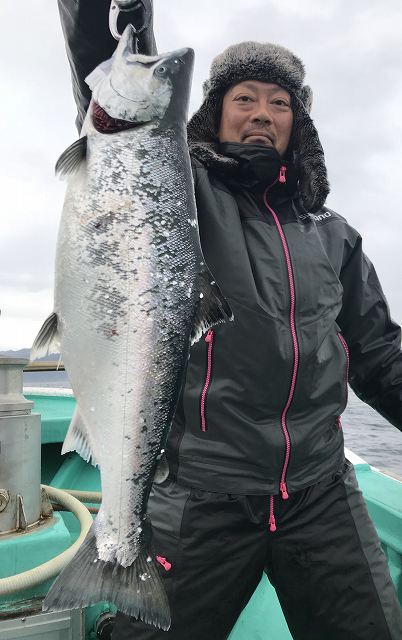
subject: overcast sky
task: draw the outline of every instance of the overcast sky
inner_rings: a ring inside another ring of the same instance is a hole
[[[314,91],[313,114],[325,152],[331,188],[327,204],[345,217],[363,236],[365,250],[376,267],[395,320],[402,323],[401,182],[402,106],[402,3],[398,0],[371,0],[246,0],[155,0],[155,33],[160,52],[186,46],[194,47],[196,54],[191,111],[197,108],[201,99],[201,86],[213,57],[229,44],[249,39],[275,42],[291,49],[304,60],[307,72],[306,80]],[[0,224],[0,350],[30,347],[44,319],[52,311],[54,258],[57,231],[66,185],[54,177],[54,165],[60,153],[78,137],[74,126],[75,110],[56,0],[1,2],[0,9],[1,185]]]

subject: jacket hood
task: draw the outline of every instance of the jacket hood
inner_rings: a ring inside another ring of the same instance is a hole
[[[295,55],[285,48],[275,44],[253,42],[249,41],[231,46],[213,60],[210,71],[210,77],[204,84],[204,100],[198,111],[193,115],[188,124],[188,141],[191,154],[210,169],[236,168],[237,162],[235,158],[223,156],[219,145],[218,131],[223,97],[230,86],[247,79],[251,79],[275,83],[285,88],[291,95],[294,119],[289,151],[298,176],[298,187],[296,200],[302,212],[316,212],[323,206],[329,191],[324,155],[317,130],[309,114],[312,102],[312,92],[310,87],[303,85],[305,73],[303,63]]]

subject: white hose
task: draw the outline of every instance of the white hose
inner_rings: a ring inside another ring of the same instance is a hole
[[[70,511],[78,518],[80,525],[80,534],[77,540],[65,551],[48,561],[30,570],[5,578],[0,579],[0,596],[8,595],[31,588],[57,575],[71,560],[84,540],[93,521],[93,519],[87,508],[75,497],[70,494],[81,494],[85,497],[87,502],[101,502],[95,498],[100,495],[96,492],[75,492],[66,491],[45,485],[41,485],[45,490],[50,499],[58,503]]]
[[[63,489],[63,491],[76,498],[81,502],[94,503],[101,503],[102,499],[102,492],[95,492],[75,490]]]

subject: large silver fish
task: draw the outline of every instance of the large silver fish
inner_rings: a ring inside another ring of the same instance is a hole
[[[43,604],[48,611],[82,607],[101,600],[113,601],[121,611],[167,630],[170,620],[168,603],[154,559],[151,541],[151,527],[146,515],[147,503],[153,480],[162,481],[169,471],[162,453],[177,403],[191,343],[212,325],[231,318],[231,311],[206,267],[201,250],[185,129],[194,53],[190,48],[151,58],[133,53],[133,28],[127,26],[112,59],[96,69],[86,80],[92,89],[92,99],[80,139],[62,155],[55,169],[70,176],[58,237],[54,311],[45,322],[32,347],[31,360],[60,349],[78,406],[64,443],[63,452],[74,450],[101,468],[102,506],[80,550],[54,583]]]

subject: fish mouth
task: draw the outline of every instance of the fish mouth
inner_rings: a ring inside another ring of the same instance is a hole
[[[150,56],[139,53],[136,49],[136,41],[138,33],[130,22],[126,27],[121,37],[120,46],[123,44],[126,53],[135,56],[133,60],[148,66],[152,66],[157,62],[169,61],[177,58],[180,63],[187,64],[194,59],[194,50],[189,47],[182,48],[168,53]]]

